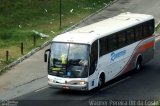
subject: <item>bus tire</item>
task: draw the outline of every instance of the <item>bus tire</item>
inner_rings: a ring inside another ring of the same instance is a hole
[[[136,71],[140,71],[142,66],[142,57],[140,55],[137,60],[135,69]]]
[[[105,81],[105,77],[104,73],[102,73],[99,78],[98,83],[98,89],[101,89],[104,85]]]

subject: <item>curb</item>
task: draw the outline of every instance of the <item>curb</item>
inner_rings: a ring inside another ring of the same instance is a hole
[[[2,69],[0,70],[0,74],[6,70],[11,68],[16,65],[20,63],[34,54],[40,50],[47,46],[51,43],[51,39],[50,41],[48,41],[41,45],[41,46],[34,49],[30,51],[30,52],[23,56],[19,58],[19,59],[8,65]],[[105,9],[107,7],[108,7],[114,3],[118,1],[119,0],[114,0],[110,2],[107,4],[107,5],[93,13],[82,20],[76,24],[68,28],[61,33],[61,34],[69,31],[73,29],[74,28],[75,28],[79,25],[85,21],[89,18],[101,11]]]
[[[156,25],[155,26],[156,31],[157,29],[160,25],[160,19]]]
[[[159,22],[155,25],[155,29],[157,32],[157,30],[160,26],[160,21],[158,21]],[[156,33],[155,38],[156,36],[156,41],[160,40],[160,34]]]
[[[25,55],[21,57],[15,61],[8,65],[2,69],[0,70],[0,74],[6,70],[11,68],[16,65],[20,63],[34,54],[45,47],[49,45],[51,41],[48,41],[46,42],[39,47],[33,49]]]

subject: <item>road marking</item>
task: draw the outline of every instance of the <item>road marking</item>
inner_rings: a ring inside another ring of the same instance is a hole
[[[100,91],[102,91],[115,85],[127,80],[131,78],[130,76],[127,77],[119,81],[112,84],[101,89]]]
[[[38,92],[43,90],[47,88],[48,88],[48,86],[44,86],[46,87],[43,87],[34,91],[34,92]]]

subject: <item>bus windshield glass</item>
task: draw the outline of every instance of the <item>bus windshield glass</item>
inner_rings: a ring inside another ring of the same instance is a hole
[[[84,78],[88,76],[88,69],[89,51],[89,45],[81,44],[65,43],[61,43],[54,42],[51,46],[51,50],[49,62],[49,74],[50,74],[54,76],[64,77],[73,78]]]

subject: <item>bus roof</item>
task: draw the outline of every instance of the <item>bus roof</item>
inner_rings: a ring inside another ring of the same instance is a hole
[[[133,26],[144,22],[155,18],[151,15],[141,14],[132,13],[126,12],[128,13],[122,13],[114,17],[107,19],[104,20],[99,22],[94,23],[90,25],[84,26],[84,27],[73,30],[60,35],[59,35],[53,39],[53,41],[58,42],[67,42],[76,43],[91,44],[97,39],[101,38],[101,37],[105,36],[118,32],[122,30]]]

